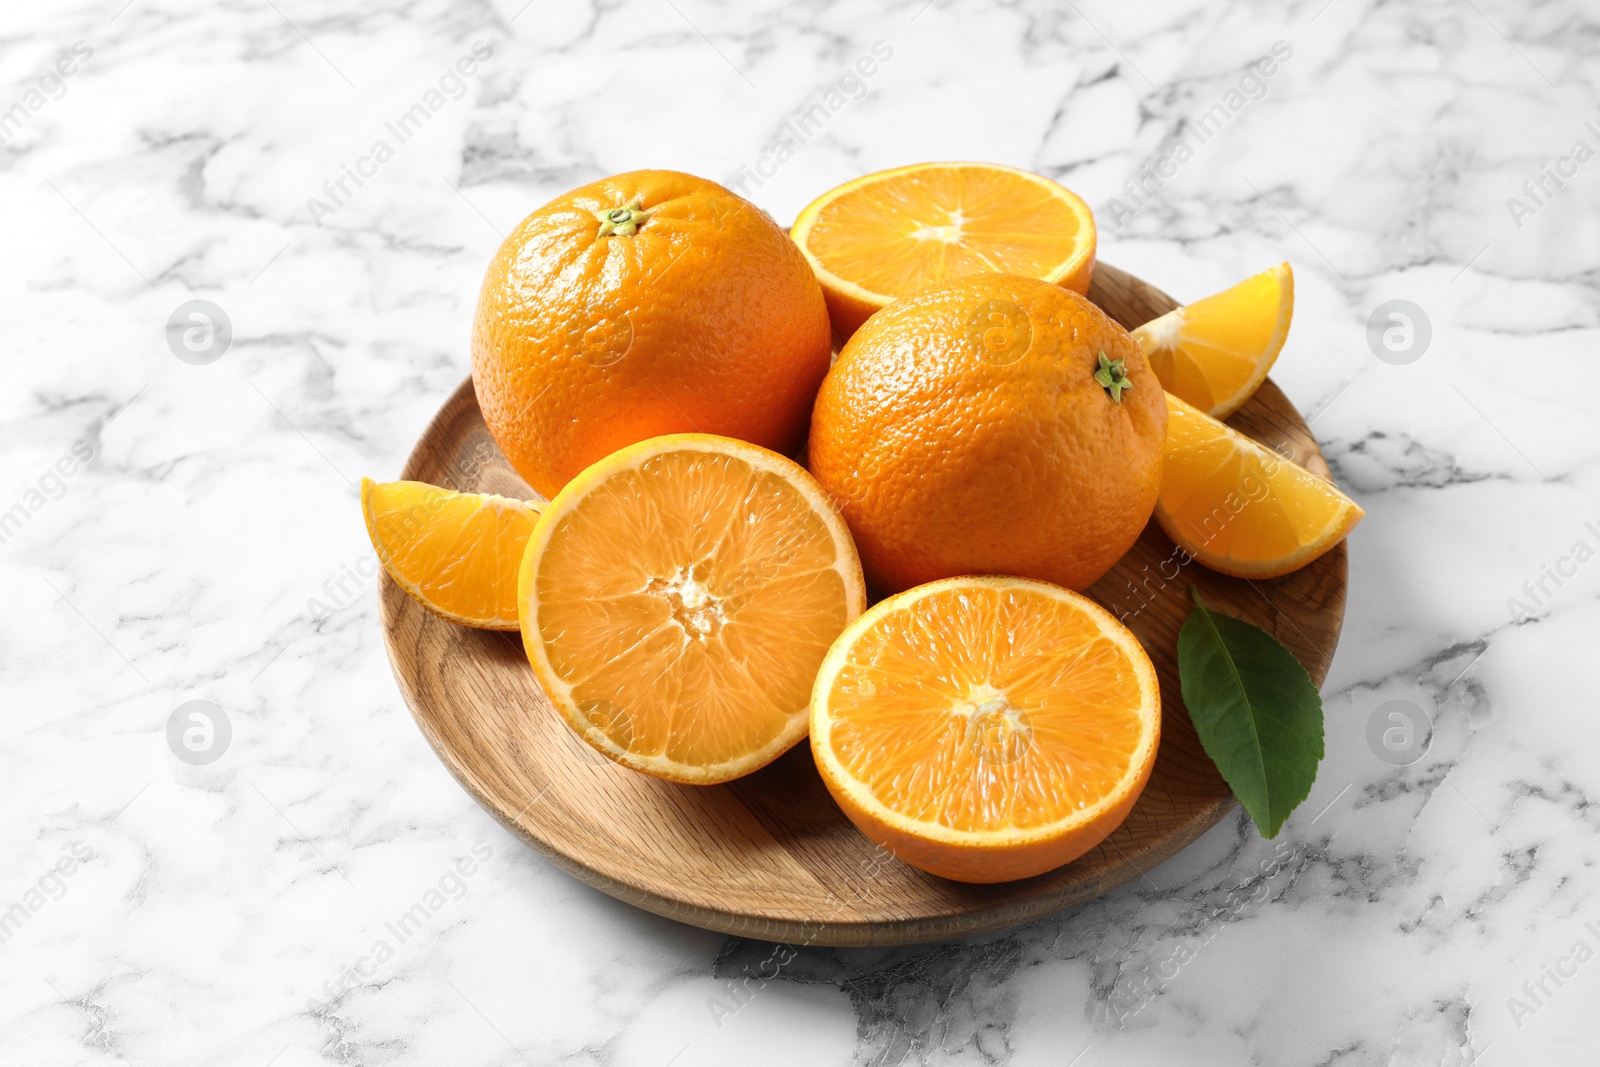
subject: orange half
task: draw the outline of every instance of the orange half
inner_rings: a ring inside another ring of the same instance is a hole
[[[806,735],[811,686],[829,646],[866,605],[862,572],[847,527],[816,481],[793,460],[743,442],[701,433],[656,437],[617,451],[579,474],[547,505],[527,545],[518,584],[523,640],[532,668],[558,711],[586,742],[617,763],[662,778],[699,785],[725,781],[763,767]]]
[[[1009,273],[1056,283],[1083,294],[1088,292],[1095,256],[1096,230],[1092,212],[1083,200],[1060,184],[1028,171],[992,163],[948,162],[919,164],[875,173],[848,182],[818,197],[799,214],[791,233],[822,284],[837,342],[842,345],[869,315],[898,297],[930,285],[977,273]]]
[[[1131,331],[1166,390],[1216,419],[1226,418],[1244,404],[1267,376],[1286,340],[1293,314],[1294,292],[1292,268],[1286,262],[1203,299],[1172,311]]]
[[[380,562],[400,587],[430,611],[459,624],[486,629],[517,630],[516,578],[522,555],[539,513],[536,504],[489,494],[461,493],[414,481],[378,483],[364,477],[361,490],[362,506],[368,533]]]
[[[936,875],[965,882],[997,882],[1037,875],[1074,859],[1101,843],[1132,809],[1150,774],[1159,741],[1160,703],[1155,669],[1137,639],[1105,610],[1082,595],[1042,582],[1012,577],[965,577],[929,583],[886,599],[865,613],[840,636],[820,668],[812,698],[811,744],[817,765],[835,800],[863,833],[899,859]]]
[[[1219,572],[1246,578],[1277,577],[1307,565],[1339,543],[1365,515],[1362,508],[1327,481],[1168,393],[1169,416],[1161,487],[1154,515],[1173,542],[1201,563]]]

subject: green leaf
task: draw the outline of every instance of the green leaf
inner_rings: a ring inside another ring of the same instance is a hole
[[[1177,647],[1181,693],[1205,751],[1265,837],[1274,838],[1291,811],[1308,796],[1324,751],[1323,717],[1320,694],[1305,669],[1287,648],[1260,628],[1238,619],[1208,611],[1195,588],[1190,589],[1196,606],[1180,630]]]

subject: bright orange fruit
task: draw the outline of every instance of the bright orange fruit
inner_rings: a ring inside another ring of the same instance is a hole
[[[524,645],[535,673],[558,710],[587,743],[622,765],[666,779],[699,785],[725,781],[761,768],[806,735],[811,684],[832,641],[866,606],[860,567],[845,524],[811,476],[792,460],[739,441],[707,435],[662,436],[622,449],[582,472],[547,506],[528,544],[518,583]]]
[[[1071,861],[1099,844],[1131,811],[1149,776],[1160,736],[1160,701],[1155,669],[1135,637],[1102,608],[1081,595],[1043,583],[1009,577],[969,577],[936,582],[894,596],[869,609],[836,640],[816,678],[811,711],[811,744],[817,765],[833,797],[859,829],[897,858],[942,877],[968,882],[997,882],[1037,875]]]
[[[836,339],[842,345],[870,314],[897,298],[927,286],[982,272],[1006,273],[1045,280],[1084,294],[1088,291],[1095,259],[1096,229],[1091,210],[1078,196],[1053,181],[1023,170],[992,163],[948,162],[919,164],[875,173],[846,182],[813,201],[799,215],[791,233],[822,282]]]
[[[364,477],[361,492],[362,508],[370,538],[381,564],[398,585],[430,611],[461,625],[498,630],[517,630],[516,576],[523,552],[538,516],[538,505],[496,495],[455,492],[412,480],[380,483]]]
[[[1288,262],[1194,303],[1176,309],[1131,331],[1166,390],[1215,418],[1224,419],[1242,406],[1263,382],[1284,345],[1292,319],[1294,300],[1293,274]]]
[[[1158,382],[1129,334],[1078,293],[1033,279],[997,274],[977,274],[901,298],[866,322],[845,347],[818,393],[811,426],[809,468],[840,505],[852,530],[870,583],[884,593],[963,574],[1015,574],[1080,589],[1094,582],[1128,550],[1148,521],[1159,487],[1167,408]]]
[[[787,453],[799,445],[816,388],[827,369],[831,351],[826,307],[816,277],[784,231],[756,206],[713,182],[676,172],[647,170],[621,174],[577,188],[530,214],[505,241],[486,270],[472,333],[473,381],[486,424],[513,466],[540,493],[550,498],[578,471],[624,445],[662,434],[691,431],[728,435]]]
[[[1169,414],[1165,463],[1155,517],[1171,539],[1198,561],[1219,572],[1246,578],[1276,577],[1305,566],[1338,544],[1364,516],[1363,509],[1329,482],[1168,393]]]

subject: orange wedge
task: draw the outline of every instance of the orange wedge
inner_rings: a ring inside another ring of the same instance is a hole
[[[861,568],[846,525],[815,480],[794,461],[750,444],[712,435],[686,434],[652,438],[616,452],[581,472],[546,506],[523,556],[518,595],[525,649],[536,675],[557,709],[586,742],[618,763],[661,778],[695,784],[723,782],[763,767],[806,735],[811,684],[831,643],[866,606]]]
[[[1173,542],[1206,566],[1223,573],[1246,578],[1276,577],[1303,567],[1339,543],[1364,516],[1364,510],[1327,481],[1168,393],[1168,425],[1161,487],[1154,515]]]
[[[1075,194],[1051,180],[1020,169],[990,163],[948,162],[919,164],[875,173],[847,182],[816,199],[799,214],[791,233],[822,283],[836,340],[841,346],[869,315],[903,294],[974,273],[1007,273],[1057,283],[1082,294],[1088,291],[1095,258],[1096,228],[1090,208]]]
[[[1155,668],[1133,634],[1087,597],[1045,583],[1012,577],[968,577],[938,581],[889,597],[865,613],[840,636],[821,665],[812,698],[811,742],[815,761],[833,797],[860,830],[895,857],[934,874],[962,882],[998,882],[1037,875],[1072,860],[1098,845],[1130,813],[1150,774],[1159,741],[1160,703]]]
[[[538,515],[537,505],[496,495],[455,492],[416,481],[378,483],[364,477],[361,492],[362,508],[370,538],[381,564],[401,588],[429,610],[456,623],[486,629],[515,630],[518,626],[516,594],[517,569]]]
[[[1132,331],[1166,390],[1215,418],[1224,419],[1245,403],[1265,378],[1285,343],[1292,317],[1294,301],[1293,273],[1287,262],[1192,304],[1176,309]]]

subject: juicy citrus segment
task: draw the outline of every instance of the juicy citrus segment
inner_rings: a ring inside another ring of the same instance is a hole
[[[764,766],[806,734],[809,697],[817,668],[836,636],[866,607],[859,562],[844,522],[809,474],[791,460],[751,445],[705,434],[658,437],[623,449],[585,470],[548,505],[527,547],[519,581],[524,643],[535,672],[558,709],[589,744],[617,762],[660,777],[697,784],[725,781]]]
[[[1016,577],[972,577],[935,582],[886,599],[862,616],[835,642],[817,678],[812,705],[812,748],[820,769],[834,797],[863,832],[906,862],[953,880],[991,882],[1030,876],[1066,863],[1098,844],[1130,811],[1150,772],[1159,738],[1159,696],[1155,670],[1135,637],[1092,600],[1055,586]]]
[[[1091,210],[1078,196],[1052,181],[1020,169],[985,163],[928,163],[871,174],[828,191],[802,211],[791,233],[821,281],[837,339],[842,342],[874,311],[906,293],[975,273],[1007,273],[1058,283],[1081,293],[1087,292],[1094,261],[1096,230]]]
[[[376,554],[390,576],[410,595],[434,613],[458,623],[479,628],[517,630],[517,569],[539,513],[536,504],[495,495],[456,492],[412,480],[378,483],[364,477],[361,494],[363,513]]]
[[[1294,299],[1293,274],[1287,262],[1192,304],[1176,309],[1132,331],[1166,390],[1215,418],[1225,418],[1244,404],[1266,377],[1284,345],[1292,319]]]
[[[1280,576],[1306,565],[1339,543],[1364,516],[1364,510],[1329,482],[1168,393],[1169,416],[1162,482],[1154,516],[1173,541],[1201,563],[1226,574],[1251,578]]]

